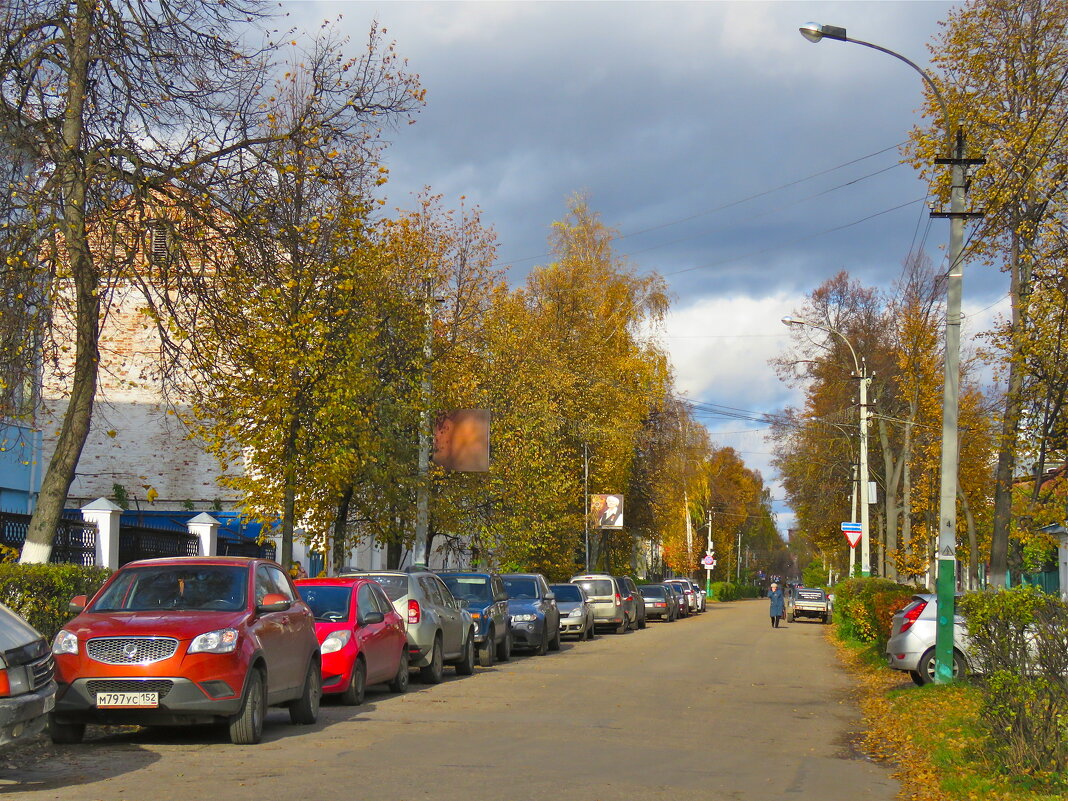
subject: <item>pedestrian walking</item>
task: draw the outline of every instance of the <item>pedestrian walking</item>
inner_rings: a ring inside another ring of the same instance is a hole
[[[770,600],[770,614],[771,624],[773,628],[779,628],[779,622],[784,614],[784,605],[785,603],[783,591],[778,584],[773,582],[767,595]]]

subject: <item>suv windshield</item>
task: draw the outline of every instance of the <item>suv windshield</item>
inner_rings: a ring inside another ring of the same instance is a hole
[[[484,576],[473,576],[439,575],[443,582],[447,585],[453,596],[459,600],[489,602],[493,600],[490,584],[488,578]]]
[[[248,568],[244,566],[214,565],[173,565],[132,568],[120,571],[117,577],[93,606],[93,612],[132,611],[145,611],[163,609],[218,611],[238,611],[245,608],[248,582]]]
[[[534,599],[538,597],[537,581],[530,578],[503,578],[505,587],[510,599]]]
[[[349,615],[352,587],[345,587],[314,585],[297,585],[298,592],[311,609],[316,620],[327,621],[339,621],[346,620]]]
[[[552,585],[552,589],[558,602],[581,602],[582,598],[579,588],[575,585]]]

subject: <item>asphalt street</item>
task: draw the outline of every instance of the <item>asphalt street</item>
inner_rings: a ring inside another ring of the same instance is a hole
[[[369,799],[469,801],[692,799],[892,801],[898,789],[887,768],[864,759],[851,745],[859,723],[848,676],[838,665],[823,625],[806,621],[770,628],[765,600],[713,605],[701,616],[622,635],[603,634],[593,642],[565,643],[561,652],[542,657],[520,656],[467,678],[453,677],[432,688],[413,680],[411,692],[401,697],[373,687],[363,707],[349,708],[327,699],[315,727],[291,726],[285,709],[271,710],[263,742],[256,746],[232,746],[221,729],[150,729],[107,733],[92,729],[83,745],[46,747],[21,759],[17,751],[0,755],[0,797],[67,800],[143,801]]]

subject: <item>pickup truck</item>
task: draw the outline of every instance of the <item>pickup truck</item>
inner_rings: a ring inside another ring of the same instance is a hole
[[[787,621],[791,622],[800,617],[811,617],[820,619],[824,624],[829,623],[831,618],[832,606],[826,592],[822,588],[795,587],[786,599],[786,611]]]

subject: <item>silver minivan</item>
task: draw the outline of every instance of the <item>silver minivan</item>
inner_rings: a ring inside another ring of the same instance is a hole
[[[635,623],[633,599],[629,608],[625,599],[629,595],[616,577],[606,574],[585,574],[573,577],[569,583],[580,585],[586,593],[593,608],[596,625],[605,627],[612,626],[617,634],[622,634]]]
[[[472,617],[438,576],[428,571],[408,572],[397,570],[354,572],[343,575],[370,577],[379,583],[406,625],[410,665],[420,668],[420,679],[426,683],[435,684],[442,681],[444,664],[453,664],[458,675],[469,675],[474,672],[476,627]]]

